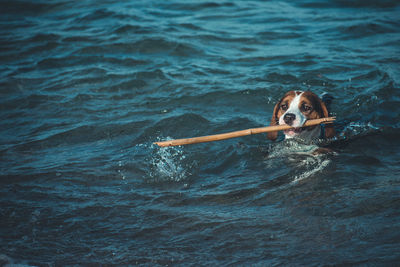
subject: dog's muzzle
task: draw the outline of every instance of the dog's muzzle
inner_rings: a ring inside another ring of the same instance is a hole
[[[284,115],[283,119],[285,123],[286,124],[290,126],[292,126],[293,123],[296,118],[296,115],[292,113],[288,113]]]

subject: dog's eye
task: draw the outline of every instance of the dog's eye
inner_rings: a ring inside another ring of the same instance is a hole
[[[302,105],[302,109],[304,112],[308,112],[312,110],[312,106],[306,105],[308,104],[304,104]]]
[[[288,109],[288,105],[287,104],[283,104],[280,106],[283,111],[286,111]]]

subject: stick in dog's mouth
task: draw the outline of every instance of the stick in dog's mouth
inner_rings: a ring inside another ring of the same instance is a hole
[[[200,143],[206,142],[217,141],[244,136],[255,134],[271,132],[279,131],[283,130],[284,131],[293,129],[302,131],[304,128],[317,125],[323,123],[332,123],[337,117],[329,117],[323,118],[310,120],[306,121],[303,125],[303,127],[294,128],[287,125],[279,125],[248,129],[244,130],[226,133],[206,136],[197,137],[180,139],[159,142],[155,142],[155,144],[161,147],[182,145]]]

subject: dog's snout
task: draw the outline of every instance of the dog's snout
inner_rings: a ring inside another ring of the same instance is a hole
[[[285,114],[283,119],[286,124],[288,125],[292,125],[294,120],[296,119],[296,115],[292,113],[289,113]]]

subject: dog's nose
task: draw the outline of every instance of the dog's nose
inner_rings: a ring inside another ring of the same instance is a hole
[[[292,125],[294,120],[296,119],[296,115],[292,113],[289,113],[285,114],[283,119],[286,124],[288,125]]]

